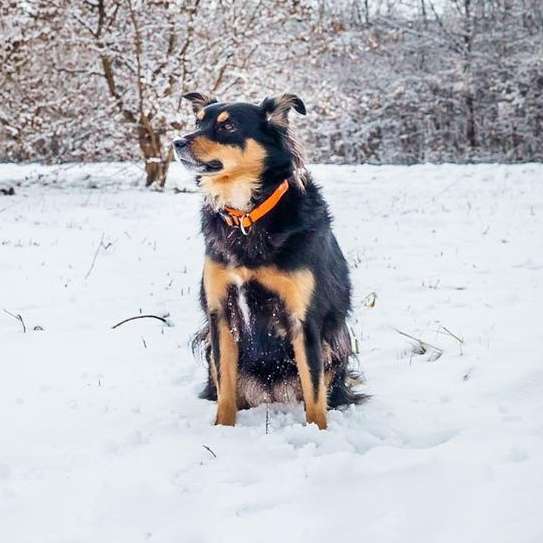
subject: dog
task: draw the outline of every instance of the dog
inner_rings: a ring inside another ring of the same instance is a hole
[[[289,125],[289,111],[306,114],[305,104],[297,95],[289,94],[267,98],[259,105],[240,102],[224,103],[194,91],[183,96],[191,102],[196,119],[195,130],[175,140],[173,145],[178,161],[196,172],[196,181],[205,195],[200,217],[205,244],[205,256],[200,297],[206,323],[196,336],[194,345],[202,347],[207,362],[209,379],[200,397],[217,402],[216,424],[234,426],[238,410],[270,402],[304,402],[307,422],[327,429],[327,409],[360,402],[366,397],[353,388],[359,381],[359,374],[349,367],[353,352],[346,319],[350,309],[351,289],[348,266],[331,228],[331,216],[323,196],[305,166],[303,156]]]

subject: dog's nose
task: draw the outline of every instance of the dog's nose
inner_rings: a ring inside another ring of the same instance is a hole
[[[189,141],[186,137],[181,137],[173,141],[174,148],[178,151],[182,150],[186,147]]]

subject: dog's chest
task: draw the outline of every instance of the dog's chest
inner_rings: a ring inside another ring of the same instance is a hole
[[[248,350],[262,349],[263,345],[258,349],[258,343],[267,343],[272,336],[283,338],[287,335],[288,314],[280,297],[255,280],[236,283],[229,288],[225,305],[225,312],[236,340],[241,343],[246,343]]]
[[[203,229],[207,246],[211,253],[226,261],[232,266],[245,266],[254,268],[271,264],[278,250],[282,245],[287,237],[285,233],[271,233],[257,225],[249,230],[248,235],[244,235],[241,229],[230,226],[216,213],[211,219],[207,214],[204,218]]]
[[[239,333],[243,330],[250,333],[255,332],[256,328],[264,326],[271,329],[279,328],[279,322],[285,312],[285,306],[279,294],[270,288],[269,280],[267,281],[262,269],[254,270],[238,267],[231,267],[229,273],[225,311],[230,317],[231,322],[235,323]]]
[[[303,320],[311,299],[315,285],[313,275],[309,269],[299,269],[292,271],[281,270],[274,266],[267,266],[251,268],[242,266],[231,266],[223,264],[208,258],[204,266],[204,286],[209,309],[228,310],[234,305],[238,308],[242,316],[246,321],[249,312],[259,313],[261,309],[268,307],[271,299],[275,300],[275,304],[281,305],[289,316],[297,320]]]

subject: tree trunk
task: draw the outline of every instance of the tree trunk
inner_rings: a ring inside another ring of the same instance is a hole
[[[464,0],[464,80],[465,88],[466,122],[466,135],[472,154],[477,146],[475,115],[475,99],[473,89],[473,65],[472,51],[474,27],[475,20],[471,10],[471,0]]]
[[[163,188],[165,184],[169,167],[170,162],[167,160],[158,159],[154,157],[150,157],[145,159],[146,182],[146,186],[149,187],[154,183],[158,187]]]
[[[171,146],[166,149],[162,148],[160,137],[151,125],[150,120],[147,116],[142,116],[138,125],[138,140],[143,157],[145,161],[146,181],[146,187],[156,184],[160,188],[164,187],[170,163],[173,157]]]
[[[475,151],[477,144],[476,132],[475,115],[475,107],[473,94],[470,88],[467,92],[465,99],[467,111],[467,118],[466,135],[471,151]]]

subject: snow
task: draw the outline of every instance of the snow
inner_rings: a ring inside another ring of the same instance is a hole
[[[206,370],[190,353],[189,340],[201,320],[197,299],[203,244],[198,227],[199,194],[145,191],[134,186],[139,174],[133,165],[57,167],[57,183],[50,183],[51,167],[0,165],[0,179],[16,184],[16,196],[0,197],[0,540],[8,542],[259,542],[341,541],[463,543],[482,541],[528,543],[543,541],[543,335],[541,325],[543,294],[543,164],[409,167],[313,167],[334,212],[336,233],[350,264],[355,290],[351,324],[360,346],[360,363],[373,399],[364,405],[330,413],[329,431],[305,425],[302,407],[271,406],[267,434],[265,407],[241,412],[237,428],[212,427],[215,405],[197,398]],[[173,327],[148,318],[129,322],[112,331],[111,325],[141,312],[167,316]],[[400,330],[444,351],[416,354],[411,341]],[[187,185],[187,175],[175,166],[169,183]],[[2,307],[23,317],[27,333],[16,319],[1,311]],[[367,301],[376,293],[375,307]]]

